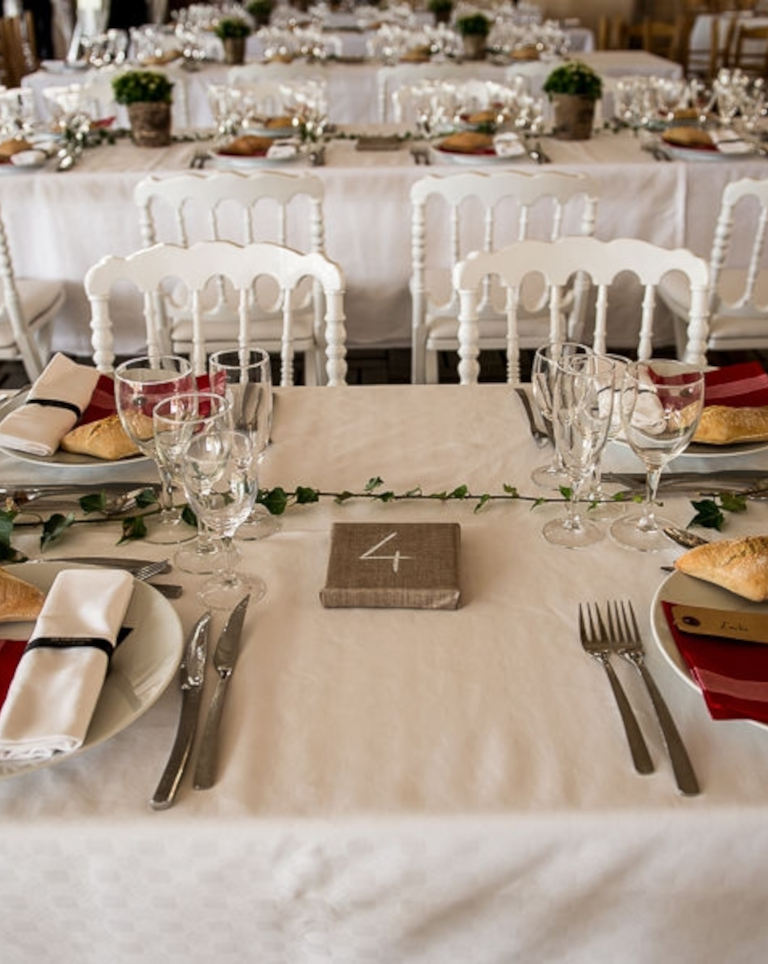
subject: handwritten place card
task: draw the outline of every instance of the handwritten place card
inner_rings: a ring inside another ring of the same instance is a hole
[[[321,604],[330,608],[344,607],[456,609],[460,603],[459,568],[460,525],[454,523],[334,523],[326,582],[320,593]]]

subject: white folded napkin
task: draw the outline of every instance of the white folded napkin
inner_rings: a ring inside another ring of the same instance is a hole
[[[16,670],[0,713],[0,760],[45,760],[56,753],[70,752],[82,746],[106,675],[109,659],[133,591],[133,576],[122,570],[71,569],[59,571],[48,593],[29,642]]]
[[[285,159],[294,157],[297,153],[297,146],[292,143],[276,143],[269,147],[266,153],[266,157],[270,159]]]
[[[738,133],[731,129],[713,129],[708,132],[711,139],[716,146],[719,152],[730,154],[748,154],[754,152],[754,146],[746,140],[740,137]]]
[[[0,424],[0,446],[18,450],[40,456],[50,456],[56,451],[63,436],[74,427],[90,401],[100,373],[94,368],[76,363],[61,354],[55,354],[30,390],[25,403],[5,417]]]
[[[509,157],[521,155],[525,153],[525,148],[516,133],[509,132],[495,135],[493,142],[495,153],[501,157]]]

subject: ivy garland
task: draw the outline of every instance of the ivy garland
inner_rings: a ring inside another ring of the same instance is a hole
[[[368,480],[361,491],[324,491],[310,486],[298,486],[291,491],[279,486],[260,490],[257,501],[273,515],[283,515],[291,506],[312,504],[324,499],[333,499],[338,505],[353,500],[367,499],[384,503],[415,500],[474,502],[473,512],[478,512],[491,502],[509,501],[528,502],[532,509],[544,504],[569,501],[572,490],[562,486],[557,497],[522,495],[515,486],[504,482],[500,493],[474,493],[464,484],[448,490],[427,493],[419,486],[400,492],[385,488],[382,477],[376,476]],[[71,527],[117,520],[108,510],[109,503],[106,492],[99,491],[82,496],[78,501],[79,509],[88,518],[77,518],[74,513],[55,513],[46,518],[34,512],[34,507],[21,506],[9,499],[0,511],[0,561],[22,562],[26,557],[12,545],[13,533],[20,529],[41,527],[40,546],[42,550],[62,538]],[[744,512],[747,506],[746,495],[723,492],[710,498],[691,502],[696,513],[688,525],[721,530],[726,522],[725,512]],[[156,493],[152,487],[148,487],[136,497],[137,507],[149,510],[138,515],[119,516],[122,530],[118,544],[143,538],[147,534],[145,519],[159,512]],[[188,505],[182,507],[182,519],[191,526],[197,526],[196,516]],[[642,497],[618,493],[610,501],[642,501]],[[15,521],[18,515],[38,517],[27,521]]]

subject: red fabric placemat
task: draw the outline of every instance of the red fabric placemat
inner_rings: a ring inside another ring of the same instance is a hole
[[[0,708],[2,706],[7,694],[10,684],[22,655],[27,642],[26,640],[18,640],[0,639]]]
[[[78,424],[83,425],[107,417],[116,413],[116,406],[114,392],[114,384],[112,376],[108,374],[100,375],[88,406],[84,412]],[[197,376],[197,388],[201,391],[208,391],[210,386],[208,375]]]
[[[751,719],[768,724],[768,645],[757,643],[746,643],[718,637],[704,637],[683,632],[676,627],[672,617],[671,602],[662,601],[663,611],[675,643],[693,678],[702,691],[712,719]]]
[[[768,375],[759,362],[748,362],[723,367],[714,371],[705,373],[705,405],[723,405],[731,407],[755,407],[768,405]]]

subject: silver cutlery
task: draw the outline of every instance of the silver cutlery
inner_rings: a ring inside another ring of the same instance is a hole
[[[524,388],[519,386],[514,388],[523,406],[528,422],[530,434],[539,446],[546,444],[550,441],[546,432],[538,428],[530,400]]]
[[[326,162],[325,159],[325,145],[321,145],[309,152],[309,158],[312,166],[324,166]]]
[[[624,601],[608,604],[607,616],[608,620],[608,632],[618,654],[632,664],[643,679],[655,710],[666,746],[678,788],[683,795],[695,795],[700,793],[700,788],[687,751],[668,707],[645,663],[644,649],[632,604]]]
[[[654,772],[654,766],[637,720],[623,688],[610,662],[611,649],[607,631],[598,607],[596,603],[579,605],[579,629],[581,644],[585,651],[603,666],[609,681],[621,716],[635,769],[638,773],[647,774]]]
[[[674,542],[686,548],[694,548],[706,544],[710,541],[685,529],[670,525],[663,528],[664,534]]]
[[[81,556],[77,557],[46,557],[31,561],[32,565],[36,562],[69,562],[69,563],[125,569],[136,576],[137,572],[146,571],[153,568],[152,575],[167,573],[171,568],[170,560],[166,559],[160,561],[137,558],[101,556]]]
[[[116,496],[132,492],[156,488],[151,482],[144,483],[140,481],[130,481],[92,484],[74,483],[61,483],[36,485],[0,486],[0,498],[5,499],[9,498],[20,505],[33,501],[45,498],[59,498],[65,495],[81,496],[100,492],[111,493]]]
[[[764,494],[768,486],[768,472],[755,470],[722,470],[715,472],[700,473],[694,472],[680,472],[663,474],[660,481],[659,491],[707,495],[727,490],[744,494]],[[603,482],[621,485],[631,492],[641,493],[645,491],[646,477],[638,473],[613,473],[609,472],[602,475]]]
[[[213,664],[219,677],[208,711],[194,777],[193,785],[195,789],[208,789],[215,783],[218,758],[218,742],[219,726],[228,682],[232,675],[238,656],[243,624],[250,597],[246,596],[233,609],[218,640],[213,659]]]
[[[167,809],[172,805],[189,759],[196,730],[205,674],[211,613],[207,612],[197,622],[186,644],[179,670],[179,680],[182,693],[181,709],[175,739],[165,768],[149,804],[155,810]]]

